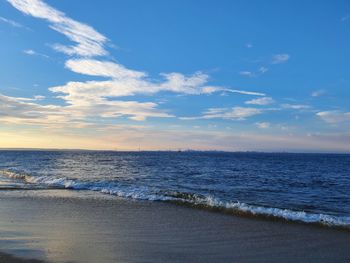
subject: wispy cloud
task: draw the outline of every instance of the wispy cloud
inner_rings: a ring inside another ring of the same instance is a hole
[[[65,101],[66,105],[42,105],[14,98],[6,102],[6,106],[10,103],[19,103],[35,116],[39,113],[46,114],[47,120],[57,120],[58,116],[62,122],[75,120],[84,121],[91,117],[108,118],[128,117],[133,120],[144,120],[149,117],[158,117],[162,118],[173,117],[173,115],[163,110],[158,109],[159,104],[152,102],[144,102],[116,100],[116,97],[131,96],[138,94],[152,94],[164,91],[191,95],[210,94],[220,91],[255,96],[266,96],[260,92],[232,89],[225,87],[209,85],[210,76],[201,72],[188,75],[175,72],[167,73],[160,73],[158,79],[149,77],[146,72],[130,69],[119,63],[103,59],[97,59],[96,57],[106,56],[108,53],[105,47],[109,39],[88,25],[74,20],[62,12],[39,0],[8,0],[15,8],[27,15],[46,20],[50,28],[64,35],[74,43],[71,45],[53,44],[54,49],[75,57],[65,61],[65,67],[69,70],[79,74],[95,77],[103,77],[107,80],[93,80],[82,82],[75,82],[71,81],[66,84],[48,88],[51,92],[56,93],[57,97]],[[239,118],[240,108],[234,108],[231,113],[233,119],[244,118],[245,114],[252,114],[244,111]],[[23,51],[28,55],[36,55],[41,54],[31,49]],[[17,112],[13,112],[13,117],[19,118]],[[54,113],[45,109],[54,109]],[[40,119],[45,119],[40,114]]]
[[[0,22],[3,22],[8,24],[14,27],[20,28],[24,28],[28,29],[28,28],[21,24],[13,20],[5,18],[6,17],[1,17],[0,15]]]
[[[229,89],[224,89],[222,90],[228,92],[232,93],[236,93],[245,95],[260,96],[266,96],[266,94],[265,93],[257,92],[243,90]]]
[[[249,117],[263,113],[261,109],[245,107],[234,107],[232,108],[213,108],[209,109],[202,114],[204,115],[197,117],[181,117],[180,119],[186,120],[201,119],[218,119],[239,120],[244,120]]]
[[[270,127],[270,123],[268,122],[259,122],[255,123],[256,126],[261,129],[266,129]]]
[[[261,67],[257,70],[255,72],[249,71],[241,71],[238,73],[242,76],[253,78],[254,77],[258,77],[266,73],[269,69],[266,67],[263,66]]]
[[[255,77],[255,74],[253,72],[249,71],[241,71],[238,73],[242,76],[251,77]]]
[[[31,49],[25,49],[27,50],[23,50],[23,53],[30,56],[38,56],[46,58],[48,58],[50,57],[46,55],[35,51]]]
[[[249,49],[252,48],[253,48],[253,44],[251,43],[247,43],[246,42],[245,47]]]
[[[70,55],[89,56],[100,56],[108,54],[103,45],[107,42],[107,38],[88,25],[74,20],[68,17],[62,12],[54,8],[39,0],[6,0],[17,9],[25,14],[38,18],[44,19],[50,23],[50,27],[66,36],[66,37],[76,44],[75,45],[67,46],[56,44],[53,46],[56,50]]]
[[[148,79],[148,74],[144,72],[128,69],[122,65],[109,61],[103,61],[91,59],[71,59],[66,62],[66,67],[74,72],[86,75],[104,77],[111,79],[107,81],[70,82],[63,86],[59,87],[51,88],[52,91],[73,94],[75,91],[80,93],[87,89],[90,93],[96,91],[96,95],[107,96],[128,96],[140,93],[147,94],[151,94],[163,91],[167,91],[186,94],[208,94],[219,91],[226,91],[226,88],[218,87],[207,85],[209,78],[207,74],[197,72],[189,76],[186,76],[180,73],[160,73],[161,79],[156,81]]]
[[[263,75],[269,71],[269,69],[268,65],[280,64],[285,63],[290,59],[290,55],[288,54],[277,54],[272,56],[272,59],[268,60],[270,61],[265,61],[264,65],[255,70],[243,70],[238,72],[238,74],[244,77],[253,78],[259,77]],[[258,60],[254,62],[256,63],[259,62],[259,63],[262,61]]]
[[[44,96],[37,96],[33,98],[20,98],[5,96],[0,94],[0,119],[5,122],[28,124],[69,124],[70,122],[78,120],[82,122],[87,120],[92,117],[109,118],[127,117],[133,120],[142,121],[149,117],[172,117],[172,115],[157,109],[158,104],[154,103],[148,102],[143,103],[134,101],[111,101],[102,99],[96,104],[74,104],[66,106],[50,105],[43,105],[35,103],[34,101],[42,100]]]
[[[281,107],[285,109],[294,109],[298,110],[309,109],[312,107],[310,105],[298,104],[282,104]]]
[[[319,97],[325,94],[326,92],[326,90],[322,89],[318,90],[316,90],[311,93],[311,96],[314,97]]]
[[[23,54],[24,53],[28,55],[36,55],[36,52],[33,50],[29,49],[27,50],[23,50]]]
[[[34,95],[34,100],[41,100],[45,99],[45,96],[40,95],[36,95],[35,97]]]
[[[258,69],[258,73],[263,74],[265,74],[269,69],[266,67],[263,66]]]
[[[290,55],[288,54],[277,54],[273,56],[272,60],[272,64],[279,64],[287,62],[290,58]]]
[[[55,116],[58,116],[57,110],[61,107],[52,105],[44,106],[31,102],[35,99],[25,98],[18,98],[6,96],[0,94],[0,117],[1,121],[6,122],[34,123],[41,123],[46,121],[50,119],[56,119]]]
[[[111,78],[107,81],[71,82],[58,88],[50,89],[55,92],[74,93],[75,88],[80,93],[83,89],[92,91],[96,87],[100,93],[102,91],[101,87],[105,87],[106,96],[128,96],[140,93],[147,94],[151,94],[163,91],[168,91],[177,93],[197,95],[202,94],[209,94],[221,91],[248,95],[259,96],[265,95],[263,93],[248,91],[231,89],[223,87],[208,85],[209,75],[199,72],[186,76],[180,73],[160,73],[161,79],[154,81],[149,79],[146,72],[132,70],[114,62],[108,61],[103,61],[91,59],[71,59],[66,62],[66,68],[78,73],[86,75]]]
[[[141,78],[146,76],[147,74],[143,72],[132,70],[126,68],[122,65],[112,62],[106,61],[102,61],[91,59],[71,59],[65,62],[65,66],[72,71],[78,73],[86,75],[95,76],[107,77],[116,79],[131,78]]]
[[[322,119],[324,121],[331,124],[335,124],[339,123],[348,122],[350,121],[350,112],[334,111],[322,111],[315,114]]]
[[[245,104],[260,105],[268,105],[274,103],[274,100],[270,97],[262,97],[264,98],[259,98],[250,100],[245,102]]]
[[[6,98],[8,100],[22,102],[26,102],[37,101],[45,99],[45,96],[39,95],[35,95],[35,96],[31,98],[17,97],[13,97],[5,96],[1,94],[0,95],[2,98]]]

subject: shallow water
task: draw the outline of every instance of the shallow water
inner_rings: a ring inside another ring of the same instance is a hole
[[[350,227],[350,155],[322,154],[253,153],[189,152],[117,152],[61,151],[0,151],[0,189],[18,188],[35,189],[58,188],[93,191],[129,198],[156,201],[172,201],[208,207],[222,208],[236,212],[279,217],[289,220],[319,223],[329,225]]]

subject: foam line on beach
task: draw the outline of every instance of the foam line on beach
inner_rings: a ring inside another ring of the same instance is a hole
[[[103,193],[125,198],[130,198],[140,200],[174,202],[187,205],[186,204],[202,208],[222,210],[236,214],[242,214],[283,219],[288,221],[292,221],[317,224],[334,227],[341,227],[350,229],[350,217],[340,216],[318,213],[314,213],[303,211],[297,211],[288,209],[262,206],[249,204],[237,201],[233,202],[223,201],[211,196],[207,196],[189,193],[184,193],[166,190],[156,191],[147,187],[135,186],[121,186],[114,182],[99,181],[97,182],[85,182],[73,179],[63,177],[43,176],[34,176],[5,170],[1,170],[0,175],[16,180],[20,180],[26,182],[26,190],[30,184],[34,190],[46,186],[47,188],[97,191]]]

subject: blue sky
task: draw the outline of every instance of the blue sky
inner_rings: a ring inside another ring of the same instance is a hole
[[[158,1],[79,1],[2,0],[0,4],[0,31],[1,37],[0,58],[0,147],[116,149],[176,149],[281,151],[350,152],[350,3],[346,1]]]

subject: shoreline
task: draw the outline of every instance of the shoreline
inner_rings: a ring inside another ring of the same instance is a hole
[[[207,211],[215,213],[237,217],[248,218],[266,221],[277,222],[281,222],[286,224],[290,224],[303,225],[322,228],[338,230],[348,232],[350,235],[350,225],[334,225],[321,222],[308,222],[301,220],[293,219],[289,219],[281,216],[271,215],[273,214],[254,213],[251,211],[245,211],[241,210],[217,206],[210,206],[199,204],[188,203],[179,201],[170,201],[166,203],[177,205],[194,209]],[[279,208],[272,208],[277,209],[282,211],[287,209]],[[289,210],[297,213],[302,211],[297,211]]]
[[[24,259],[10,262],[31,262],[25,259],[33,258],[47,262],[175,262],[259,262],[263,261],[270,262],[346,262],[350,261],[350,236],[349,231],[296,223],[289,223],[253,217],[236,216],[167,203],[143,201],[127,200],[99,194],[93,192],[61,190],[23,191],[0,191],[0,257],[2,252]]]
[[[0,252],[0,262],[7,263],[46,263],[45,261],[34,259],[30,259],[20,258],[13,255],[8,254]]]
[[[31,187],[25,187],[22,185],[2,185],[0,190],[15,191],[53,190],[54,191],[62,190],[79,191],[93,191],[102,194],[109,194],[117,198],[123,198],[144,201],[170,203],[182,206],[188,207],[238,216],[263,218],[268,220],[301,223],[321,226],[346,230],[350,231],[350,217],[342,215],[337,215],[330,213],[317,213],[313,211],[303,210],[295,210],[276,206],[272,207],[256,204],[251,204],[237,201],[227,202],[211,197],[190,193],[173,191],[153,194],[140,192],[143,197],[130,197],[130,193],[121,191],[117,195],[111,190],[102,186],[92,187],[77,179],[68,179],[64,177],[59,178],[39,177],[39,184],[35,185],[37,177],[21,173],[4,170],[0,170],[0,174],[4,174],[8,178],[22,181]]]

